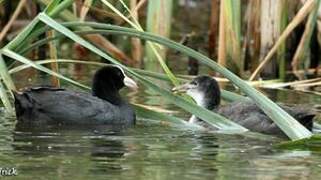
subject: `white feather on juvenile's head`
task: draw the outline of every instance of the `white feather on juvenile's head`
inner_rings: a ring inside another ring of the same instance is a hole
[[[203,103],[205,103],[204,98],[204,93],[195,88],[191,89],[190,89],[186,91],[186,95],[187,94],[192,97],[197,104],[198,105],[202,107],[204,107],[205,104]]]

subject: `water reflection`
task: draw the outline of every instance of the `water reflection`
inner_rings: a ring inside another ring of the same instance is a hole
[[[82,126],[63,127],[57,126],[37,127],[33,128],[19,125],[18,123],[13,134],[13,146],[15,153],[22,154],[33,154],[44,156],[50,155],[54,153],[75,154],[81,154],[90,152],[90,154],[94,157],[100,156],[105,157],[120,157],[125,153],[124,147],[120,141],[108,139],[111,136],[121,136],[122,132],[125,131],[122,127],[106,126],[95,127],[87,126],[86,127]]]
[[[0,158],[1,166],[17,167],[20,179],[36,179],[40,177],[44,179],[52,178],[59,179],[169,179],[266,179],[321,179],[321,155],[320,143],[316,141],[315,148],[308,150],[283,150],[274,148],[273,144],[280,142],[280,139],[268,137],[259,138],[258,134],[250,135],[229,135],[203,131],[189,131],[175,127],[163,126],[159,124],[149,124],[138,119],[138,124],[135,128],[125,129],[105,126],[95,127],[23,127],[16,123],[13,117],[5,117],[0,111]],[[148,89],[140,88],[139,92],[134,93],[122,92],[130,98],[131,102],[154,105],[159,105],[162,101],[162,108],[166,108],[171,110],[180,111],[179,116],[189,118],[188,114],[169,104],[159,96],[154,94]],[[302,103],[321,104],[321,98],[310,94],[287,91],[264,91],[275,100],[288,103]]]
[[[178,177],[186,179],[271,179],[288,178],[301,179],[307,176],[315,178],[320,176],[319,170],[321,162],[320,151],[297,150],[293,151],[276,149],[271,146],[281,140],[276,138],[260,138],[253,136],[219,134],[205,131],[189,131],[156,125],[138,124],[135,128],[123,130],[110,127],[99,128],[81,127],[49,127],[45,129],[15,127],[8,131],[6,140],[2,143],[2,148],[6,146],[12,148],[0,149],[0,158],[1,162],[18,168],[21,175],[28,179],[34,178],[40,175],[44,177],[59,177],[63,179],[67,177],[81,179],[93,178],[98,179],[177,179]]]
[[[118,140],[114,140],[98,138],[93,138],[95,139],[91,139],[91,161],[95,162],[94,167],[92,167],[91,172],[94,173],[109,173],[116,170],[121,170],[123,169],[119,160],[122,158],[127,151],[126,148],[122,142]]]
[[[79,164],[79,168],[86,167],[84,172],[77,172],[84,175],[89,174],[95,174],[99,173],[104,174],[113,171],[122,169],[121,164],[119,161],[127,152],[127,148],[122,141],[114,138],[123,136],[126,131],[120,127],[112,127],[108,126],[96,128],[97,127],[55,127],[51,126],[46,128],[42,127],[42,129],[19,126],[17,126],[13,134],[12,151],[12,155],[19,158],[21,161],[15,162],[22,165],[31,163],[32,164],[41,161],[49,161],[43,167],[43,171],[57,172],[59,170],[56,166],[60,164],[66,168],[75,166],[82,161],[83,164]],[[27,174],[34,172],[39,170],[33,168],[33,166],[25,166],[19,170]],[[58,162],[50,162],[58,158]],[[27,160],[30,163],[23,163]]]

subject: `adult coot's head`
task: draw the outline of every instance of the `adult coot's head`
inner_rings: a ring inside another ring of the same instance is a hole
[[[117,104],[120,99],[120,97],[118,91],[125,86],[136,90],[138,87],[134,80],[126,76],[123,70],[123,69],[118,66],[105,66],[97,71],[94,76],[93,78],[92,89],[92,93],[93,95],[106,100],[112,103]]]
[[[217,81],[209,76],[206,76],[202,75],[204,76],[199,76],[195,78],[191,81],[187,83],[172,89],[175,92],[185,92],[195,100],[198,105],[209,109],[213,109],[214,108],[220,104],[220,89],[218,84]]]

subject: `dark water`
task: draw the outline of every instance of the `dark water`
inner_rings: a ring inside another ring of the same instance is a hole
[[[126,130],[113,130],[106,127],[99,130],[80,128],[51,129],[43,130],[15,129],[15,119],[0,113],[0,167],[15,167],[19,174],[13,179],[154,179],[272,179],[321,179],[321,150],[283,150],[274,148],[272,145],[282,141],[278,138],[268,137],[260,138],[241,135],[229,135],[203,131],[192,131],[176,127],[139,120],[137,126]],[[292,91],[270,91],[265,91],[273,100],[290,103],[296,103],[321,104],[321,98],[314,95]],[[124,91],[123,94],[127,94],[132,102],[154,105],[177,111],[179,116],[188,117],[188,114],[171,105],[167,104],[165,100],[153,94],[148,90],[141,88],[140,92],[132,93]],[[22,77],[15,77],[20,79],[18,84],[22,87],[31,84],[47,82],[48,78],[27,79],[35,75],[29,72]],[[74,74],[73,77],[83,82],[89,82],[87,78]]]

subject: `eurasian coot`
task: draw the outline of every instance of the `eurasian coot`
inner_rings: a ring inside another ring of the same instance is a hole
[[[218,113],[227,118],[243,126],[252,131],[268,134],[279,135],[285,135],[282,131],[254,102],[250,100],[246,100],[238,102],[234,102],[224,106],[220,106],[220,89],[218,84],[216,80],[208,76],[203,76],[197,77],[190,82],[180,86],[173,88],[173,91],[185,92],[193,98],[198,105]],[[313,125],[313,119],[315,115],[312,111],[302,106],[295,106],[291,107],[283,105],[280,106],[297,120],[308,129],[311,130]],[[190,122],[195,123],[200,123],[202,124],[206,123],[193,115],[190,119]]]
[[[120,89],[126,86],[136,89],[137,87],[136,83],[125,75],[123,70],[119,67],[110,65],[112,66],[106,66],[98,70],[93,77],[92,88],[92,93],[77,92],[60,88],[48,87],[34,87],[18,93],[14,93],[15,97],[15,103],[16,115],[19,123],[35,126],[36,125],[120,125],[129,126],[135,124],[135,114],[133,109],[126,101],[122,99],[119,93]]]

